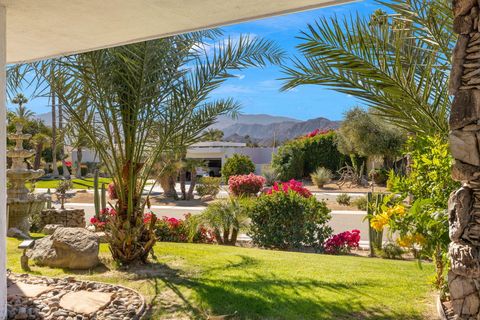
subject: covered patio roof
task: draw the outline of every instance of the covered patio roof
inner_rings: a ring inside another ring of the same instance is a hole
[[[87,51],[129,43],[230,24],[327,6],[353,2],[353,0],[184,0],[69,0],[0,0],[0,4],[6,5],[7,11],[7,62],[12,63],[29,61]]]

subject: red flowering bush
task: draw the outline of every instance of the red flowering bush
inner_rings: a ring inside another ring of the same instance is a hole
[[[327,240],[324,245],[324,249],[326,253],[331,254],[344,254],[349,253],[352,248],[358,248],[360,239],[360,231],[355,229],[351,231],[347,231],[334,235]]]
[[[230,177],[228,181],[229,189],[232,194],[236,196],[247,195],[247,196],[256,195],[263,187],[266,181],[264,177],[255,175],[251,173],[247,175],[235,175]]]
[[[116,191],[116,187],[114,183],[112,181],[108,186],[108,190],[107,190],[109,197],[110,200],[114,200],[118,199],[118,196]]]
[[[303,137],[308,138],[312,138],[318,135],[321,135],[330,133],[333,130],[327,129],[325,129],[321,130],[317,128]]]
[[[95,226],[96,230],[105,230],[106,226],[107,222],[108,223],[111,216],[115,216],[117,214],[115,209],[111,208],[105,208],[107,209],[102,209],[99,216],[97,217],[93,217],[90,219],[90,223]]]
[[[65,161],[65,165],[69,168],[72,167],[72,162],[70,161]]]
[[[190,224],[191,214],[186,214],[184,219],[170,218],[165,216],[157,220],[155,228],[155,232],[157,237],[159,241],[170,242],[189,242],[189,241],[197,243],[211,243],[214,241],[214,237],[211,231],[204,227],[199,227],[193,235],[190,234]]]
[[[312,196],[312,194],[309,190],[304,187],[303,186],[302,182],[292,179],[291,181],[279,183],[275,182],[272,188],[268,189],[265,194],[271,194],[275,192],[282,192],[287,193],[291,190],[306,198],[308,198]]]

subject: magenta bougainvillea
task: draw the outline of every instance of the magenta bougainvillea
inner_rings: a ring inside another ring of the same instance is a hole
[[[331,132],[333,130],[327,129],[322,130],[318,129],[316,129],[311,132],[305,135],[304,137],[307,138],[311,138],[316,136],[319,135],[327,134]]]
[[[97,217],[93,217],[90,219],[90,223],[95,226],[96,230],[104,230],[111,216],[115,216],[117,213],[115,209],[111,208],[101,209],[99,216]]]
[[[349,253],[351,249],[359,247],[360,235],[360,231],[355,229],[356,230],[347,231],[334,235],[327,240],[324,245],[324,249],[326,253],[331,254],[344,254]]]
[[[206,228],[202,226],[199,227],[191,239],[189,239],[190,225],[191,213],[184,215],[184,219],[179,219],[172,217],[167,217],[165,216],[160,219],[158,219],[156,223],[155,232],[159,241],[172,242],[187,242],[190,240],[197,243],[212,243],[216,240],[212,232]]]
[[[306,198],[308,198],[312,196],[312,194],[307,188],[303,187],[303,186],[302,182],[293,179],[287,182],[277,183],[276,181],[272,187],[266,191],[266,194],[271,194],[275,192],[281,192],[288,193],[290,190],[297,193],[302,196]]]
[[[236,196],[245,195],[255,195],[261,191],[266,181],[264,177],[256,175],[252,173],[248,175],[235,175],[230,177],[228,181],[229,189],[232,194]]]

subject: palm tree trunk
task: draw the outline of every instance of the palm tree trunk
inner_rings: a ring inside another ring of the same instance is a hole
[[[52,141],[51,145],[52,149],[52,173],[55,177],[59,176],[59,173],[57,165],[57,159],[56,155],[57,149],[57,127],[56,106],[56,95],[54,91],[52,89],[51,95],[52,101]]]
[[[36,153],[35,155],[33,168],[34,170],[38,170],[40,168],[41,160],[41,154],[43,150],[43,143],[38,143],[36,146]]]
[[[61,104],[59,102],[58,107],[59,128],[59,129],[61,133],[60,150],[60,154],[62,163],[63,175],[66,179],[70,179],[70,173],[68,167],[66,166],[65,159],[65,155],[64,146],[65,144],[63,130],[63,108]]]
[[[186,185],[186,172],[185,168],[181,168],[180,171],[180,185],[182,196],[182,200],[187,200]]]
[[[164,192],[164,196],[168,198],[172,198],[176,200],[178,200],[178,196],[176,191],[175,188],[175,180],[176,179],[171,176],[164,176],[159,179],[160,184]]]
[[[77,166],[76,177],[82,178],[82,173],[81,166],[83,155],[82,151],[82,147],[77,147]]]
[[[236,243],[239,231],[236,227],[232,228],[231,236],[229,240],[229,244],[234,246]]]
[[[191,181],[187,196],[187,200],[191,200],[194,199],[194,195],[193,195],[196,183],[197,178],[196,177],[196,169],[192,169],[191,174]]]

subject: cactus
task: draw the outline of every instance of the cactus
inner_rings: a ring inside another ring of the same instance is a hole
[[[104,183],[102,183],[101,194],[101,209],[104,210],[107,208],[106,190],[106,184]]]
[[[99,178],[98,176],[99,174],[98,169],[95,169],[94,176],[94,201],[95,211],[95,215],[98,219],[100,217],[100,213],[101,209],[100,206],[100,202],[99,185],[99,181],[98,183]]]
[[[382,249],[383,239],[383,231],[378,231],[372,228],[370,222],[372,217],[376,214],[378,214],[377,210],[379,209],[383,202],[385,194],[375,194],[370,191],[367,195],[367,212],[369,219],[368,218],[369,232],[369,236],[370,256],[375,256],[375,250]]]
[[[48,188],[47,193],[48,197],[47,195],[47,204],[46,202],[47,209],[51,209],[52,207],[52,197],[50,188]]]

